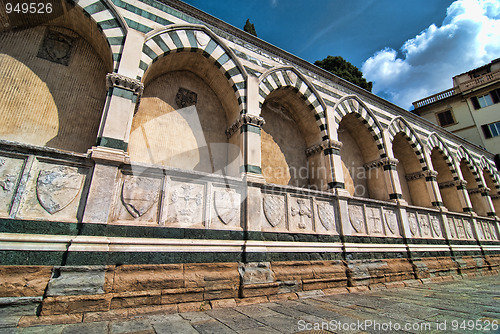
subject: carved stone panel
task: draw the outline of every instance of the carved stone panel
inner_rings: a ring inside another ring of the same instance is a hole
[[[194,92],[187,89],[180,87],[176,95],[175,101],[178,107],[181,108],[185,108],[194,105],[196,105],[197,101],[197,94]]]
[[[419,237],[421,236],[420,231],[418,224],[418,222],[417,215],[414,213],[408,213],[408,218],[410,231],[413,237]]]
[[[37,57],[56,63],[63,65],[68,66],[71,58],[72,51],[74,47],[76,38],[71,37],[66,35],[59,32],[48,29],[45,35],[44,39],[40,48],[38,52]]]
[[[144,221],[158,223],[158,203],[161,192],[162,179],[157,178],[142,176],[124,175],[122,185],[120,191],[120,201],[125,210],[122,209],[118,219],[123,220],[132,220],[146,222]]]
[[[329,232],[337,234],[335,219],[335,215],[334,208],[332,204],[327,202],[316,202],[317,211],[316,218],[315,217],[316,223],[316,231],[323,232]]]
[[[205,185],[202,184],[181,182],[172,180],[169,187],[166,201],[167,201],[167,216],[165,224],[183,227],[205,227],[204,212],[204,203]]]
[[[422,237],[428,238],[432,237],[431,231],[431,227],[430,223],[429,218],[427,215],[423,214],[419,214],[418,217],[418,221],[419,225],[422,235]]]
[[[55,166],[46,170],[40,170],[38,174],[36,190],[37,190],[37,197],[40,204],[48,213],[53,214],[64,209],[66,207],[74,200],[81,190],[83,179],[84,177],[78,172],[78,168],[66,166]]]
[[[450,233],[451,238],[455,239],[456,237],[457,239],[457,233],[456,231],[454,219],[450,217],[450,218],[446,219],[448,220],[448,225]]]
[[[19,180],[24,162],[23,159],[12,158],[0,156],[0,215],[5,215],[6,217],[9,213]]]
[[[349,216],[350,222],[356,233],[362,233],[365,231],[364,224],[364,219],[363,206],[357,205],[350,205],[348,206]]]
[[[432,229],[432,233],[434,237],[441,237],[442,235],[441,226],[439,218],[435,216],[431,216],[430,219],[430,224]]]
[[[397,216],[395,211],[389,210],[384,210],[384,218],[387,229],[389,233],[385,234],[399,235],[398,221]]]
[[[482,228],[485,241],[486,240],[493,240],[494,238],[491,228],[490,229],[491,224],[487,222],[483,221],[478,223],[482,226]]]
[[[289,206],[290,231],[301,232],[313,232],[312,220],[313,216],[311,201],[309,199],[292,197],[291,196]]]
[[[62,221],[76,221],[84,182],[88,169],[81,167],[61,165],[50,163],[35,161],[32,166],[27,184],[21,200],[17,217],[28,219],[46,219],[50,220],[55,219]]]
[[[382,218],[380,209],[375,207],[366,207],[366,217],[368,230],[368,234],[371,235],[379,235],[384,234]]]
[[[240,227],[240,217],[241,195],[234,189],[216,188],[213,194],[214,212],[215,210],[212,220],[212,228],[223,227],[227,226],[236,227]]]
[[[285,202],[283,196],[273,195],[264,195],[263,202],[263,209],[265,218],[267,225],[263,224],[263,229],[275,228],[280,229],[278,228],[285,229]]]
[[[472,222],[468,220],[463,220],[465,236],[465,238],[470,239],[474,239],[474,235],[472,226]]]
[[[464,222],[465,221],[459,218],[455,218],[455,222],[457,231],[457,235],[459,239],[462,239],[466,238],[465,231]]]

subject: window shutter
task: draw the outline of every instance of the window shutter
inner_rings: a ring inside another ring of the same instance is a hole
[[[480,109],[480,107],[477,97],[472,97],[471,99],[473,106],[475,110]]]
[[[490,95],[492,96],[493,102],[494,104],[495,102],[495,104],[500,102],[500,89],[495,89],[497,90],[491,91]]]
[[[484,124],[486,125],[482,125],[481,127],[483,131],[484,135],[486,139],[492,138],[492,134],[489,128],[488,124]]]

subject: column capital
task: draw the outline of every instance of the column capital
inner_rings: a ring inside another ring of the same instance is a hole
[[[399,160],[389,157],[385,157],[370,162],[365,164],[364,167],[367,170],[374,169],[374,168],[390,166],[395,167],[399,164]]]
[[[480,188],[469,189],[467,190],[469,194],[481,194],[483,196],[488,196],[491,189],[487,187],[478,187]]]
[[[225,132],[227,137],[228,138],[229,138],[244,125],[251,125],[259,128],[259,129],[265,124],[265,120],[261,117],[256,115],[248,114],[241,114],[233,123],[232,125],[227,128]]]
[[[424,178],[424,177],[428,180],[434,181],[438,174],[439,173],[433,170],[426,170],[424,171],[420,171],[415,173],[409,174],[406,175],[406,180],[409,181],[418,180],[416,179]]]
[[[336,155],[340,155],[340,151],[343,146],[342,142],[331,139],[326,139],[320,144],[322,149],[325,153],[325,155],[335,154]]]
[[[108,73],[106,76],[106,82],[107,88],[115,88],[115,87],[131,91],[137,95],[141,95],[144,89],[143,83],[136,79],[131,78],[117,73]]]
[[[439,188],[441,189],[453,187],[466,187],[467,183],[467,181],[463,180],[454,180],[450,181],[444,182],[439,183]]]

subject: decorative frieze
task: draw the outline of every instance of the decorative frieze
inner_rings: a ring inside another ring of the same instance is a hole
[[[389,157],[385,157],[370,162],[365,164],[364,167],[367,171],[368,170],[381,167],[390,166],[394,167],[394,168],[398,165],[399,161],[397,159]]]
[[[144,85],[139,80],[133,79],[123,75],[116,73],[110,73],[106,75],[106,81],[107,89],[112,88],[119,88],[131,91],[135,94],[139,96],[141,95],[144,89]]]
[[[262,117],[250,114],[243,114],[225,131],[227,138],[229,138],[243,126],[246,125],[251,125],[260,128],[265,124],[265,120]]]

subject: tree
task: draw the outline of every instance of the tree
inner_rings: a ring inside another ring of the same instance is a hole
[[[362,88],[371,92],[372,88],[372,82],[367,82],[365,78],[363,78],[363,74],[358,68],[347,61],[340,56],[336,56],[334,57],[329,55],[328,57],[322,60],[317,60],[314,64]]]
[[[257,37],[257,34],[255,29],[254,24],[250,23],[250,21],[248,18],[244,27],[244,31],[245,31]]]

